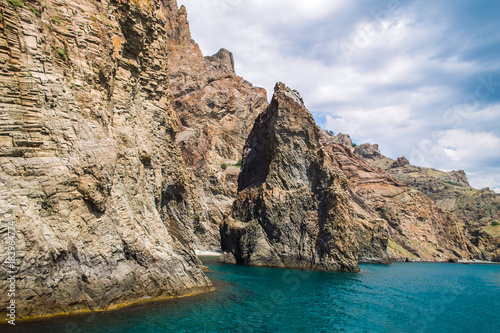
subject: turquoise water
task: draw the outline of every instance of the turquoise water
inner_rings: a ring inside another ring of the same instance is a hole
[[[217,264],[214,259],[202,258],[212,271],[209,275],[218,290],[214,292],[192,297],[134,306],[116,311],[82,315],[36,322],[18,323],[13,332],[93,332],[97,333],[156,332],[455,332],[500,332],[500,265],[433,264],[429,263],[395,263],[391,265],[360,265],[362,273],[317,272]]]

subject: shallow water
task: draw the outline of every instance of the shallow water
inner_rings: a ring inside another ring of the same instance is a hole
[[[13,332],[104,332],[109,333],[146,332],[455,332],[500,332],[500,265],[478,265],[419,263],[395,263],[391,265],[377,265],[361,264],[362,273],[318,272],[218,264],[214,258],[203,257],[203,262],[213,270],[208,274],[217,290],[211,293],[196,296],[134,306],[114,311],[55,318],[36,322],[18,322]],[[0,331],[4,332],[5,326],[1,326]]]

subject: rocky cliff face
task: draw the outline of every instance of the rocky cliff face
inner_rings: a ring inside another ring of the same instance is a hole
[[[430,198],[398,181],[386,172],[354,154],[355,149],[370,158],[382,157],[376,146],[364,145],[354,148],[348,135],[340,134],[336,137],[330,132],[319,130],[297,93],[278,83],[270,106],[258,118],[246,144],[242,170],[239,177],[239,193],[231,213],[225,220],[221,230],[223,255],[221,261],[244,264],[313,269],[354,270],[356,262],[386,262],[397,260],[453,261],[480,257],[480,251],[463,235],[453,215],[439,208]],[[388,163],[391,167],[406,166],[409,162],[402,158]]]
[[[320,144],[320,131],[297,92],[290,89],[280,83],[276,85],[272,102],[266,111],[258,117],[245,146],[242,170],[238,182],[238,197],[233,206],[232,212],[225,220],[221,230],[223,255],[221,261],[244,264],[312,269],[356,271],[358,246],[352,227],[348,201],[348,189],[346,179],[335,165],[332,156]]]
[[[223,48],[215,55],[204,58],[196,44],[190,40],[170,46],[172,50],[169,56],[169,68],[168,81],[174,96],[175,109],[182,125],[177,136],[177,141],[180,146],[183,158],[193,179],[201,205],[200,217],[193,225],[195,237],[194,242],[195,249],[220,251],[220,243],[219,224],[223,217],[229,210],[236,196],[237,183],[243,146],[256,118],[268,105],[265,89],[255,87],[235,74],[233,55]]]
[[[221,240],[225,262],[311,269],[357,271],[357,261],[383,261],[407,258],[434,260],[462,258],[477,254],[474,246],[464,239],[453,217],[440,209],[423,194],[404,185],[406,178],[396,174],[414,175],[406,159],[395,161],[383,157],[375,146],[363,145],[354,149],[348,135],[334,137],[318,129],[298,93],[278,83],[272,103],[268,106],[265,89],[257,88],[236,75],[232,53],[223,49],[211,57],[204,57],[190,35],[186,11],[173,0],[42,1],[0,2],[0,236],[7,237],[7,222],[15,223],[17,258],[16,304],[18,317],[110,308],[147,298],[174,296],[210,290],[212,286],[202,271],[194,250],[218,250]],[[487,225],[498,211],[474,208],[483,199],[495,206],[496,200],[489,191],[474,192],[472,201],[439,199],[433,183],[426,182],[424,193],[432,195],[440,207],[462,212],[470,220],[464,226],[470,237],[485,253],[482,257],[498,255],[498,240],[492,225]],[[438,177],[445,184],[467,188],[468,184],[463,172]],[[7,289],[6,251],[0,252],[0,289]],[[7,293],[0,295],[0,317],[5,315]],[[355,156],[353,151],[374,162],[374,166]],[[467,226],[479,220],[476,230]],[[238,160],[243,157],[241,173]]]
[[[25,1],[22,7],[1,2],[0,43],[1,78],[0,83],[0,194],[1,236],[6,236],[6,222],[15,221],[17,257],[16,305],[18,317],[63,313],[79,310],[104,308],[149,297],[172,296],[210,290],[211,284],[199,267],[192,245],[196,239],[190,226],[201,218],[202,205],[194,191],[194,183],[186,168],[175,135],[183,128],[175,111],[175,89],[169,80],[172,46],[188,40],[184,9],[178,10],[175,1],[136,0],[84,1],[54,1]],[[0,270],[0,290],[6,290],[6,269]],[[2,314],[8,301],[6,293],[1,293],[0,304]],[[0,262],[5,263],[7,252],[0,251]]]
[[[472,188],[469,183],[463,170],[446,172],[433,169],[414,166],[404,157],[400,157],[395,161],[382,155],[378,150],[378,146],[365,144],[355,148],[355,153],[364,158],[372,164],[379,167],[408,186],[426,195],[433,200],[440,209],[451,212],[459,224],[460,231],[475,245],[481,250],[480,259],[500,261],[500,225],[496,225],[500,220],[500,196],[487,188],[479,190]]]
[[[336,161],[347,177],[352,197],[351,204],[358,218],[363,221],[362,226],[373,226],[375,220],[388,231],[387,250],[386,257],[390,260],[417,260],[438,261],[464,259],[470,258],[479,252],[464,236],[453,216],[449,213],[438,208],[432,200],[420,192],[412,189],[397,180],[383,170],[366,161],[353,153],[352,141],[345,133],[334,136],[324,131],[323,136],[324,145],[334,153]],[[365,246],[360,257],[376,258],[380,255],[380,251],[373,251],[373,247],[370,242],[360,241]],[[362,145],[353,150],[360,151],[370,157],[379,155],[378,147],[366,145]],[[378,233],[357,227],[361,240]],[[402,158],[392,164],[407,165],[407,160]]]

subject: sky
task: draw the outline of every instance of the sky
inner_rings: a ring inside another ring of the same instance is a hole
[[[404,155],[412,164],[447,171],[464,169],[473,188],[489,187],[500,194],[500,1],[494,0],[381,0],[377,1],[359,0],[339,1],[327,0],[178,0],[178,4],[186,6],[193,39],[199,44],[204,55],[211,55],[224,47],[234,54],[236,73],[255,85],[266,88],[270,99],[276,81],[280,81],[299,92],[320,127],[338,133],[348,133],[356,144],[377,143],[381,152],[392,159]]]

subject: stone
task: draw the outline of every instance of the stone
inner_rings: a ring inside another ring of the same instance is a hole
[[[175,136],[182,127],[176,112],[172,85],[168,84],[170,44],[191,43],[184,20],[185,10],[178,10],[176,1],[150,1],[64,2],[48,0],[43,2],[32,1],[31,5],[41,13],[39,18],[25,6],[16,8],[3,1],[0,6],[4,21],[0,24],[0,58],[7,62],[7,71],[0,72],[0,136],[0,209],[2,236],[6,235],[6,222],[13,222],[16,229],[16,313],[18,318],[103,309],[151,298],[163,298],[209,291],[213,288],[195,254],[192,222],[200,219],[201,205]],[[9,299],[6,292],[0,296],[0,315],[3,319]],[[0,273],[0,289],[5,290],[7,271],[2,269]],[[5,263],[7,253],[0,250],[0,262]]]
[[[267,110],[259,116],[245,145],[242,170],[238,180],[238,195],[231,212],[226,218],[221,229],[221,237],[223,254],[219,260],[241,264],[323,270],[358,271],[357,260],[358,247],[350,221],[351,217],[348,207],[348,189],[345,177],[335,165],[332,156],[320,145],[320,131],[298,93],[279,82],[275,88],[274,96]]]

